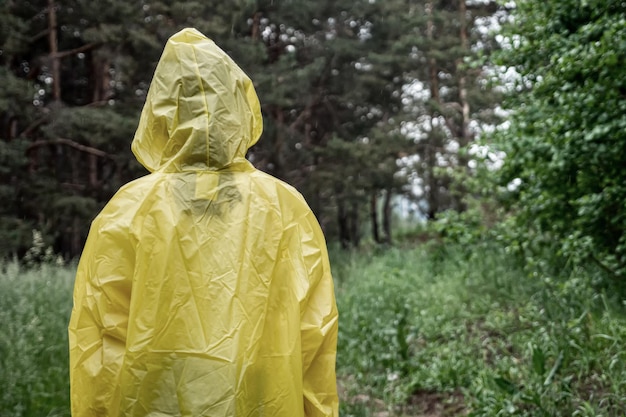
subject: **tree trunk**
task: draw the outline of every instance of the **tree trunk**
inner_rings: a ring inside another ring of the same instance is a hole
[[[430,117],[430,133],[426,144],[425,155],[425,187],[428,187],[425,191],[428,207],[427,218],[432,221],[439,209],[438,186],[435,171],[437,162],[436,153],[436,148],[437,136],[434,131],[435,127],[433,120],[437,118],[438,110],[432,109]],[[438,108],[441,102],[439,91],[439,86],[437,62],[431,53],[428,60],[429,86],[431,99]],[[434,30],[433,1],[426,2],[427,26],[427,38],[431,43],[434,39]]]
[[[88,154],[89,168],[89,184],[92,190],[96,189],[98,185],[98,157],[93,154]]]
[[[390,188],[386,189],[385,197],[383,205],[383,228],[385,235],[385,241],[388,245],[392,243],[392,237],[391,222],[392,212],[391,208],[392,192]]]
[[[77,256],[80,252],[81,237],[80,236],[80,220],[76,214],[72,214],[72,221],[69,227],[69,234],[70,238],[69,245],[69,251],[71,257]],[[79,172],[81,153],[73,150],[68,150],[68,156],[70,159],[72,184],[80,184]]]
[[[111,77],[110,73],[111,65],[106,59],[99,59],[93,56],[92,61],[92,66],[93,88],[91,100],[93,104],[100,104],[109,100],[113,95],[111,85]]]
[[[463,66],[463,57],[457,59],[456,64],[456,68],[459,86],[459,100],[461,107],[461,123],[460,134],[458,140],[460,149],[466,149],[469,145],[472,139],[470,129],[470,107],[467,95],[467,83],[466,70]],[[467,26],[467,9],[466,0],[459,0],[460,38],[461,49],[465,57],[469,52]],[[467,191],[463,184],[458,184],[457,194],[454,198],[457,211],[465,211],[467,207],[464,198]],[[463,171],[467,170],[469,159],[461,153],[458,157],[459,168]]]
[[[465,71],[462,67],[463,62],[462,58],[458,58],[456,63],[456,67],[459,78],[459,99],[461,107],[462,119],[461,134],[459,138],[459,144],[461,148],[467,147],[472,139],[469,126],[470,124],[470,107],[467,95],[467,80]],[[467,28],[467,9],[466,0],[459,0],[460,37],[461,48],[464,56],[469,52]],[[467,158],[460,158],[460,164],[463,166],[467,166]]]
[[[259,40],[260,38],[260,23],[262,15],[262,13],[258,11],[253,15],[252,23],[251,36],[252,40]]]
[[[358,247],[360,243],[359,220],[359,216],[358,203],[354,201],[351,206],[350,217],[350,240],[353,247]]]
[[[337,213],[338,227],[339,237],[340,243],[343,249],[348,249],[350,246],[350,234],[348,220],[348,216],[346,212],[345,205],[344,201],[338,197],[337,202]]]
[[[273,150],[271,159],[274,165],[274,167],[272,171],[275,176],[283,178],[283,172],[284,166],[283,162],[285,126],[284,119],[284,113],[282,108],[276,107],[274,112],[276,127],[275,133]]]
[[[82,241],[80,233],[80,219],[75,215],[72,222],[71,246],[70,251],[72,257],[75,257],[81,253],[82,247]]]
[[[348,249],[352,247],[358,247],[360,242],[359,223],[358,206],[358,202],[348,203],[339,197],[337,200],[337,214],[340,242],[343,249]]]
[[[16,138],[18,134],[18,122],[17,117],[12,117],[9,123],[8,134],[8,138],[9,142],[12,139]]]
[[[58,55],[57,21],[56,10],[56,5],[54,0],[48,0],[48,16],[49,30],[48,37],[50,52],[51,69],[53,82],[52,96],[54,101],[60,101],[61,97],[61,72],[60,59]]]
[[[372,231],[372,236],[376,244],[377,243],[381,243],[381,239],[380,239],[378,219],[377,212],[377,196],[375,191],[373,191],[370,198],[370,215]]]
[[[429,72],[429,80],[431,99],[440,105],[440,97],[438,83],[438,69],[436,60],[430,51],[428,60]],[[427,38],[432,45],[434,38],[434,29],[433,6],[432,1],[427,2],[425,7],[427,16]]]

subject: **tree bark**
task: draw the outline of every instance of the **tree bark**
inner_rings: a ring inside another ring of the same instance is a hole
[[[467,95],[467,83],[466,70],[463,66],[463,57],[457,59],[456,65],[459,87],[459,100],[461,108],[461,121],[460,134],[458,140],[460,149],[466,149],[469,145],[472,139],[470,128],[470,107]],[[460,40],[461,51],[465,57],[469,52],[467,26],[467,7],[466,0],[459,0]],[[458,184],[457,195],[453,198],[456,203],[456,209],[463,212],[467,209],[464,197],[467,191],[463,184]],[[458,158],[459,168],[463,171],[467,169],[469,160],[465,155],[459,153]]]
[[[385,243],[390,244],[392,243],[392,235],[391,222],[392,212],[391,208],[392,192],[390,188],[387,188],[385,194],[383,206],[383,228],[385,235]]]
[[[80,144],[70,139],[58,138],[59,139],[47,140],[41,140],[34,142],[28,146],[26,151],[27,153],[33,150],[42,146],[53,145],[63,145],[71,147],[87,153],[106,158],[113,159],[113,156],[101,150],[91,147]]]
[[[433,109],[430,115],[430,130],[428,140],[425,147],[425,171],[426,177],[424,182],[427,189],[424,189],[428,205],[427,219],[433,220],[439,209],[438,187],[435,172],[437,162],[436,158],[437,140],[437,136],[434,131],[435,127],[434,119],[436,119],[438,111]],[[439,91],[439,86],[437,62],[431,53],[428,59],[429,83],[429,88],[431,99],[439,108],[441,101]],[[434,32],[433,1],[428,1],[425,6],[427,17],[427,38],[431,44],[434,39]]]
[[[337,216],[339,232],[339,239],[343,249],[348,249],[354,247],[358,247],[360,243],[359,222],[359,207],[357,202],[348,202],[339,196],[337,199]]]
[[[18,133],[18,121],[16,117],[12,117],[9,122],[8,134],[8,138],[9,142],[12,139],[16,138]]]
[[[356,248],[360,245],[359,218],[359,207],[357,202],[353,202],[351,206],[350,217],[350,239],[352,246]]]
[[[88,51],[92,49],[94,49],[101,45],[100,43],[96,42],[92,43],[90,43],[77,48],[72,49],[70,50],[59,52],[56,53],[56,57],[60,59],[68,56],[75,55],[79,53]]]
[[[74,216],[72,222],[71,246],[70,251],[71,255],[74,256],[81,253],[82,245],[82,241],[80,231],[80,219],[76,216]]]
[[[377,210],[377,205],[378,199],[375,191],[373,191],[370,198],[370,215],[372,231],[372,236],[376,244],[377,243],[381,243],[381,240],[379,232],[379,228]]]
[[[431,52],[428,59],[429,73],[429,78],[431,99],[438,104],[440,103],[440,98],[438,82],[438,72],[436,59],[433,57]],[[427,16],[427,38],[432,45],[434,38],[434,30],[433,5],[432,0],[426,3],[425,9]]]
[[[73,257],[76,254],[80,253],[80,220],[75,212],[72,216],[72,221],[69,227],[69,237],[70,235],[69,250]],[[81,182],[80,180],[79,171],[80,163],[79,159],[82,155],[78,152],[68,151],[68,155],[71,168],[71,173],[72,183],[77,184]]]
[[[97,156],[92,153],[88,155],[89,167],[89,184],[92,189],[94,189],[99,185],[98,182],[98,163]]]
[[[61,101],[61,73],[60,58],[58,54],[58,49],[56,5],[54,0],[48,0],[48,20],[49,28],[48,37],[50,53],[49,56],[51,63],[51,69],[53,82],[52,97],[54,101]]]
[[[459,138],[459,144],[461,148],[468,146],[472,138],[469,126],[470,124],[470,107],[467,95],[467,80],[465,71],[462,67],[462,58],[458,58],[456,63],[456,67],[459,78],[459,99],[461,107],[462,119],[461,134]],[[459,0],[460,37],[461,50],[463,51],[463,55],[467,54],[469,50],[467,28],[467,9],[466,0]],[[467,167],[467,158],[460,158],[460,164]]]
[[[346,212],[344,200],[338,197],[337,202],[337,216],[339,237],[340,243],[343,249],[349,249],[350,245],[350,237],[348,221],[348,217]]]
[[[110,83],[111,79],[110,70],[111,66],[107,59],[99,59],[93,56],[92,69],[93,84],[92,99],[91,97],[92,104],[105,102],[113,96]]]
[[[276,122],[275,140],[273,149],[272,158],[274,163],[274,167],[273,172],[277,177],[282,177],[284,168],[283,157],[284,150],[283,150],[285,139],[285,121],[283,109],[279,107],[275,107],[275,124]]]
[[[260,23],[262,15],[261,11],[257,11],[253,16],[252,23],[251,38],[254,40],[259,40],[260,38]]]

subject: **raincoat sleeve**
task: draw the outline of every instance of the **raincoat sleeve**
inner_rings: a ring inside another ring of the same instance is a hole
[[[303,258],[309,277],[309,290],[301,308],[301,337],[303,361],[303,382],[305,417],[338,417],[338,404],[335,367],[338,324],[338,314],[334,292],[334,286],[324,237],[315,216],[310,211],[299,227]]]
[[[131,243],[122,221],[110,222],[99,217],[94,220],[78,266],[74,290],[74,304],[69,326],[70,358],[70,379],[72,403],[72,415],[76,417],[109,415],[118,382],[120,367],[123,361],[125,347],[134,259]]]

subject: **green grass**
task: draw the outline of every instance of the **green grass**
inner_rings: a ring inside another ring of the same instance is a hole
[[[73,282],[73,273],[71,269],[45,265],[27,270],[20,269],[17,263],[0,264],[0,417],[14,417],[31,416],[35,417],[69,416],[69,391],[68,368],[67,326],[71,309],[71,294]]]
[[[626,335],[626,319],[622,302],[598,271],[564,267],[554,272],[546,268],[524,269],[499,247],[442,248],[424,247],[348,253],[332,250],[340,318],[338,361],[342,417],[425,416],[626,416],[626,354],[621,351]],[[67,366],[67,324],[70,312],[73,269],[48,266],[27,270],[12,263],[0,267],[0,417],[69,416]]]
[[[626,334],[626,319],[619,298],[598,287],[604,278],[597,271],[564,269],[553,275],[537,270],[527,272],[499,248],[448,249],[422,248],[408,250],[392,250],[376,255],[337,256],[335,261],[340,322],[338,365],[342,390],[342,416],[458,416],[626,416],[626,354],[622,350]]]

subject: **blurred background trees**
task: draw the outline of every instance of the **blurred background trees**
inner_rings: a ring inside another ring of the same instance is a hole
[[[145,173],[128,150],[156,63],[167,37],[183,27],[194,26],[216,41],[253,79],[262,104],[265,129],[262,140],[248,154],[255,166],[296,186],[306,197],[330,238],[349,248],[362,242],[392,243],[393,219],[403,216],[430,222],[438,219],[444,234],[452,237],[456,227],[482,231],[503,219],[507,221],[495,233],[525,251],[548,243],[559,254],[595,260],[616,274],[623,274],[626,263],[624,163],[626,151],[625,4],[618,0],[532,2],[524,0],[499,4],[490,0],[337,0],[333,1],[263,0],[161,2],[157,1],[9,0],[0,3],[0,214],[0,256],[23,255],[32,243],[32,229],[39,230],[55,251],[69,258],[79,254],[91,219],[121,185]]]
[[[0,76],[3,87],[0,96],[2,169],[1,254],[22,253],[30,246],[32,229],[40,230],[55,250],[70,258],[79,254],[91,219],[122,184],[144,173],[128,149],[156,62],[167,38],[182,27],[194,26],[217,41],[253,78],[263,107],[266,132],[249,156],[257,167],[289,182],[303,192],[330,237],[339,239],[345,247],[357,246],[365,234],[377,242],[392,241],[393,202],[400,194],[421,204],[425,218],[448,208],[462,209],[461,195],[454,194],[449,169],[467,169],[467,160],[458,152],[475,138],[472,128],[497,102],[487,98],[486,85],[479,83],[483,68],[469,65],[474,54],[489,50],[486,31],[477,30],[478,20],[496,10],[493,2],[439,1],[277,1],[193,2],[125,1],[36,0],[3,2],[0,8]],[[421,195],[411,194],[417,180]]]

